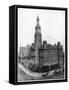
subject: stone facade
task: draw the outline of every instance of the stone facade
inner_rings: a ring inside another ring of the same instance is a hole
[[[40,48],[36,50],[39,52],[37,53],[36,53],[36,51],[34,46],[31,46],[30,53],[30,57],[33,58],[37,57],[37,54],[38,54],[39,59],[37,59],[37,63],[39,63],[41,65],[50,65],[59,64],[63,65],[64,56],[63,49],[62,45],[58,45],[57,43],[57,45],[53,45],[47,44],[47,41],[45,44],[45,40],[44,42]],[[36,58],[35,61],[36,63]],[[35,56],[35,52],[36,54]]]

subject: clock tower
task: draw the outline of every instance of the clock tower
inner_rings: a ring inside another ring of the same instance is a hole
[[[42,37],[41,32],[41,28],[39,24],[39,17],[37,15],[37,20],[35,30],[35,40],[34,44],[35,42],[35,46],[38,50],[40,46],[41,46],[42,42]]]
[[[35,46],[35,64],[39,64],[40,63],[39,60],[39,49],[42,44],[42,40],[41,29],[39,22],[39,17],[37,15],[37,21],[36,19],[37,23],[36,21],[35,34],[35,38],[34,42]]]

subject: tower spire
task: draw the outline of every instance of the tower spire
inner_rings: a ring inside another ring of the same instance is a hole
[[[41,33],[41,28],[39,22],[39,17],[38,15],[36,19],[36,23],[35,32],[37,33]]]
[[[39,16],[37,16],[37,24],[39,21]]]
[[[35,21],[37,21],[37,25],[35,26],[40,27],[39,22],[39,16],[37,16],[37,20]]]

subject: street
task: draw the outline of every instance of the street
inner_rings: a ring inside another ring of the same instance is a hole
[[[19,66],[18,69],[18,82],[21,81],[19,82],[23,81],[21,82],[30,80],[37,80],[35,79],[33,77],[29,76],[27,74],[26,75],[24,71],[23,73],[23,71]],[[47,79],[45,80],[56,79],[63,79],[64,78],[64,74],[59,74],[61,75],[54,75],[50,76],[46,77],[48,76],[45,77],[45,76],[39,79],[36,79],[39,80],[43,80]]]

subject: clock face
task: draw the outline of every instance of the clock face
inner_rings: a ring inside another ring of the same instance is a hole
[[[40,33],[40,29],[36,30]]]

